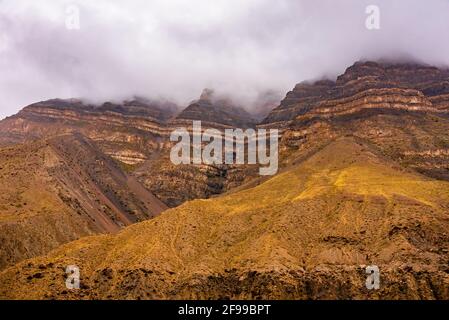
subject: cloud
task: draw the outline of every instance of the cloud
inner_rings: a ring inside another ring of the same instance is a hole
[[[96,102],[128,98],[134,95],[173,100],[182,105],[198,97],[204,87],[210,87],[250,107],[266,92],[279,92],[283,95],[297,83],[304,80],[336,76],[357,60],[386,58],[393,59],[405,58],[439,66],[449,66],[449,0],[420,1],[416,0],[340,0],[336,6],[335,0],[281,0],[276,2],[268,0],[129,0],[125,1],[113,0],[0,0],[0,117],[12,114],[27,104],[44,99],[78,97]],[[365,26],[366,15],[365,10],[368,5],[377,5],[380,9],[380,30],[368,30]],[[66,23],[73,13],[72,6],[79,9],[80,30],[66,28]]]

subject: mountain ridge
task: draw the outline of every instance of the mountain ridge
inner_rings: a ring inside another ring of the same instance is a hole
[[[424,176],[406,172],[399,165],[383,160],[366,146],[348,137],[337,140],[290,170],[280,174],[254,188],[208,200],[195,200],[173,209],[154,219],[128,227],[117,235],[90,237],[62,246],[46,256],[23,262],[0,273],[1,298],[112,299],[120,298],[139,299],[321,299],[361,299],[448,298],[447,247],[449,240],[446,232],[449,222],[447,215],[449,204],[448,182],[437,181]],[[67,263],[80,266],[82,288],[76,291],[67,291],[64,286],[64,267]],[[366,289],[364,267],[368,264],[377,264],[381,271],[382,287],[372,293]]]
[[[0,268],[9,267],[0,274],[1,298],[164,298],[193,299],[228,298],[237,299],[260,298],[316,299],[325,298],[405,298],[448,299],[447,250],[449,158],[448,71],[426,66],[362,62],[353,65],[334,81],[323,80],[298,84],[262,122],[252,122],[228,100],[217,97],[209,89],[180,113],[166,113],[145,101],[76,107],[79,102],[54,100],[35,104],[0,123],[0,140],[7,146],[0,148],[1,178],[10,177],[3,185],[26,178],[19,171],[42,166],[62,193],[49,192],[48,201],[64,213],[62,225],[52,222],[44,208],[31,218],[24,213],[28,206],[13,188],[4,190],[6,209],[2,220],[37,221],[45,232],[35,234],[32,229],[18,229],[7,223],[2,224],[5,247],[1,253]],[[170,130],[177,126],[190,127],[192,120],[204,120],[203,130],[209,128],[225,129],[235,124],[257,128],[279,128],[279,174],[271,178],[258,178],[256,166],[218,165],[173,165],[168,157],[172,143],[168,141]],[[87,275],[83,282],[87,286],[77,294],[63,289],[64,263],[79,264]],[[368,292],[363,286],[365,275],[362,265],[379,264],[387,287],[376,293]],[[26,163],[28,152],[11,151],[40,143],[44,162]],[[40,247],[35,249],[22,237],[27,234],[33,235]],[[10,154],[16,154],[17,166],[13,171],[6,165],[14,161]],[[24,242],[23,249],[15,250],[13,243]],[[101,232],[117,234],[86,237]],[[102,219],[106,219],[103,227],[95,226]],[[157,216],[167,206],[173,208]]]

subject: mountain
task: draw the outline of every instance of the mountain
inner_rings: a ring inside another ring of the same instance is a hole
[[[175,106],[169,103],[145,102],[140,100],[126,101],[121,104],[105,103],[99,106],[91,105],[75,99],[67,100],[54,99],[33,104],[26,107],[17,114],[0,121],[0,140],[4,145],[68,133],[77,132],[95,141],[103,152],[124,163],[131,165],[145,161],[150,154],[160,148],[158,138],[163,134],[164,128],[162,123],[173,115]]]
[[[214,165],[205,164],[185,165],[174,165],[169,158],[170,147],[174,144],[170,144],[161,154],[150,163],[137,169],[134,173],[148,188],[170,207],[174,207],[186,201],[199,198],[206,198],[223,193],[243,183],[249,178],[255,175],[257,170],[255,166],[244,167],[224,164]],[[212,89],[204,89],[199,99],[193,102],[168,123],[171,131],[177,128],[185,128],[190,131],[192,130],[192,121],[201,120],[202,131],[210,128],[222,130],[228,128],[244,128],[255,127],[256,122],[249,113],[242,108],[235,105],[228,99],[217,96]]]
[[[409,64],[392,64],[369,62],[359,62],[348,68],[344,74],[338,77],[336,82],[322,80],[315,83],[306,83],[298,84],[293,91],[289,92],[281,104],[270,113],[259,126],[280,128],[283,132],[281,144],[282,159],[287,161],[304,156],[338,137],[349,135],[362,139],[376,147],[386,156],[406,167],[435,178],[449,180],[449,107],[449,71],[426,66]]]
[[[295,166],[256,187],[214,199],[190,201],[151,220],[135,224],[114,235],[87,237],[60,247],[47,255],[20,263],[0,273],[0,297],[16,299],[222,299],[405,299],[449,299],[448,253],[449,241],[448,229],[449,183],[432,179],[405,169],[378,153],[376,149],[353,137],[337,139]],[[68,290],[64,287],[65,266],[74,264],[80,267],[81,290]],[[375,264],[380,268],[381,286],[379,290],[370,291],[365,288],[365,265]]]
[[[56,99],[36,103],[26,107],[17,114],[0,121],[0,153],[4,155],[0,160],[4,188],[2,205],[4,209],[1,215],[1,239],[5,245],[0,252],[0,269],[25,259],[46,253],[62,244],[90,234],[116,232],[124,226],[153,217],[167,208],[195,198],[203,198],[223,192],[226,188],[225,181],[244,179],[240,169],[235,169],[234,179],[228,172],[233,172],[226,166],[212,166],[206,165],[175,167],[169,159],[170,143],[167,136],[173,129],[169,123],[176,111],[176,106],[167,102],[156,102],[139,98],[118,104],[108,103],[92,105],[76,99],[64,100]],[[40,203],[32,199],[41,197],[41,192],[44,199]],[[232,182],[226,182],[226,186],[232,186]]]
[[[0,252],[4,270],[0,272],[0,298],[117,299],[129,298],[274,299],[448,299],[449,153],[449,71],[412,63],[357,62],[336,79],[300,83],[259,123],[229,100],[207,90],[180,113],[149,102],[89,105],[77,100],[53,100],[35,104],[0,122],[0,160],[3,193],[1,222],[2,248]],[[251,127],[280,129],[279,172],[275,177],[259,177],[256,166],[218,165],[174,165],[169,159],[171,131],[178,127],[190,127],[192,120],[201,120],[205,128]],[[78,291],[69,291],[64,287],[65,266],[74,264],[80,267],[82,288]],[[380,266],[381,288],[370,292],[365,286],[367,264]],[[173,208],[160,214],[166,205]]]
[[[281,101],[280,105],[272,110],[262,122],[262,124],[280,124],[282,128],[286,125],[297,116],[306,112],[313,106],[322,100],[324,100],[328,90],[334,86],[334,82],[330,80],[322,80],[314,83],[302,82],[304,83],[297,84],[293,90],[287,93],[286,97]]]
[[[304,82],[297,85],[286,96],[278,106],[263,120],[262,124],[270,124],[288,122],[299,116],[316,117],[327,117],[346,114],[353,114],[368,109],[406,111],[428,111],[438,114],[447,115],[449,111],[449,70],[442,70],[435,67],[416,64],[365,62],[357,62],[346,70],[344,74],[340,75],[335,82],[330,80],[322,80],[315,82]]]
[[[233,103],[230,99],[224,97],[220,97],[215,94],[214,90],[208,89],[204,89],[198,100],[194,101],[186,108],[177,115],[172,124],[176,126],[184,124],[191,126],[192,120],[201,120],[204,127],[219,128],[227,128],[232,127],[242,128],[255,127],[256,122],[250,114],[242,108],[235,105]]]
[[[0,149],[0,182],[1,190],[0,237],[2,245],[0,252],[0,269],[24,259],[44,254],[62,244],[94,233],[116,232],[124,226],[153,217],[161,213],[166,207],[134,178],[126,174],[115,161],[98,151],[93,141],[76,134],[68,134],[12,146]]]
[[[205,89],[198,100],[176,115],[177,106],[168,102],[147,100],[140,98],[119,104],[111,103],[92,105],[76,99],[67,100],[55,99],[32,104],[26,107],[17,114],[0,121],[0,145],[7,145],[69,133],[77,133],[93,141],[100,151],[118,161],[127,172],[135,177],[149,190],[168,206],[173,207],[191,199],[208,197],[222,193],[243,182],[246,176],[240,168],[227,165],[216,165],[174,166],[169,159],[170,150],[174,143],[169,141],[170,132],[179,127],[191,128],[193,119],[202,121],[203,129],[214,127],[221,129],[229,128],[233,122],[244,127],[255,126],[255,122],[245,110],[232,104],[230,100],[215,96],[212,90]]]

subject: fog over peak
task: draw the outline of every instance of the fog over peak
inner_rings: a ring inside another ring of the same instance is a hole
[[[182,106],[198,98],[204,88],[213,88],[217,94],[227,95],[249,109],[254,108],[265,95],[281,97],[297,83],[309,79],[333,79],[356,61],[385,59],[411,61],[439,66],[449,66],[449,0],[339,0],[282,0],[278,1],[262,0],[123,0],[0,0],[0,117],[11,115],[27,104],[45,99],[78,97],[94,102],[121,100],[136,96],[174,101]],[[366,7],[375,4],[380,10],[380,30],[370,30],[364,25],[368,16]],[[67,21],[79,10],[79,29],[67,28]]]

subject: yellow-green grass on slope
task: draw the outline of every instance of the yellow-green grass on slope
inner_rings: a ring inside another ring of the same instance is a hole
[[[30,260],[8,269],[0,274],[0,297],[9,298],[211,298],[449,298],[447,268],[449,184],[404,171],[371,152],[351,139],[341,139],[331,144],[298,166],[254,188],[214,199],[191,201],[154,219],[128,227],[116,235],[87,237],[60,247],[46,256]],[[363,267],[367,264],[376,264],[381,268],[384,287],[374,293],[367,291],[364,285],[365,276]],[[70,264],[79,265],[82,276],[83,288],[78,291],[67,291],[64,282],[64,267]]]
[[[18,261],[45,253],[57,247],[62,243],[68,242],[93,233],[91,227],[72,209],[65,204],[58,195],[58,191],[47,171],[45,165],[50,158],[51,153],[44,143],[39,142],[10,147],[0,149],[0,265],[0,269],[13,264]]]

